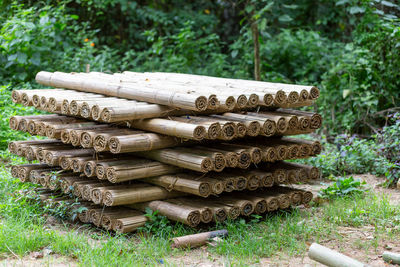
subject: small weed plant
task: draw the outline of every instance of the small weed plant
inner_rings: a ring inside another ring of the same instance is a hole
[[[369,189],[366,186],[366,182],[356,179],[352,176],[347,177],[338,177],[332,184],[327,187],[320,190],[319,195],[320,197],[328,199],[332,199],[357,195],[361,195]]]

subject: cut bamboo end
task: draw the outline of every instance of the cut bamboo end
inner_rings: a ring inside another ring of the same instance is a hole
[[[271,94],[265,94],[263,99],[265,106],[270,107],[268,106],[272,106],[274,102],[274,96]]]
[[[295,91],[291,91],[288,96],[287,99],[288,104],[293,104],[299,102],[299,97],[300,99],[299,93]]]

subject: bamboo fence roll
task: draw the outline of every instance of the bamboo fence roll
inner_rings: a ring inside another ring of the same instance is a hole
[[[103,204],[107,206],[113,206],[133,204],[147,201],[167,199],[183,195],[183,193],[174,191],[170,192],[163,188],[156,186],[147,185],[143,184],[135,184],[125,188],[113,190],[108,189],[103,192]]]
[[[97,186],[92,188],[90,194],[91,201],[96,204],[102,204],[103,200],[103,194],[105,191],[106,190],[111,189],[109,190],[125,189],[127,185],[123,184],[119,184],[117,185],[101,186]]]
[[[129,129],[117,128],[111,128],[109,129],[100,130],[96,129],[87,131],[83,131],[81,134],[81,146],[84,147],[94,147],[94,148],[97,152],[101,152],[108,151],[109,149],[109,139],[114,136],[119,136],[137,134],[144,133],[141,131],[137,131]]]
[[[68,172],[64,173],[57,172],[55,173],[50,173],[48,174],[49,176],[47,187],[51,190],[56,191],[61,189],[61,187],[62,181],[68,178],[73,177],[79,177],[79,174],[72,173]]]
[[[226,220],[228,218],[232,220],[237,219],[240,215],[240,207],[236,205],[221,203],[214,199],[207,199],[205,203],[209,207],[215,211],[214,220],[217,222],[222,222]]]
[[[206,138],[207,132],[205,127],[199,125],[188,123],[176,121],[165,119],[149,119],[132,121],[131,124],[132,127],[140,129],[167,135],[196,140],[201,140]]]
[[[310,128],[313,129],[317,129],[321,127],[322,125],[322,117],[321,115],[317,113],[304,111],[300,110],[286,109],[281,108],[276,111],[279,112],[286,114],[298,116],[307,116],[310,121]]]
[[[191,208],[186,206],[182,206],[171,203],[164,201],[151,201],[146,203],[140,203],[132,206],[138,209],[143,211],[145,208],[149,208],[153,210],[159,212],[159,214],[163,215],[172,220],[184,223],[192,227],[196,227],[201,221],[201,218],[199,210]]]
[[[121,218],[117,219],[113,223],[113,230],[120,233],[126,233],[134,231],[140,227],[144,226],[147,221],[148,221],[148,217],[147,217],[143,215],[138,215],[136,216],[129,217],[125,218]]]
[[[217,139],[226,140],[231,140],[237,137],[237,123],[236,123],[232,121],[227,121],[221,120],[207,116],[192,116],[189,118],[187,117],[185,118],[180,117],[175,120],[186,121],[184,120],[189,121],[192,123],[204,124],[205,123],[209,124],[214,123],[219,123],[221,126],[221,130],[220,134]]]
[[[237,199],[242,199],[247,200],[252,202],[254,206],[254,212],[257,214],[262,214],[266,212],[268,207],[267,204],[268,206],[266,199],[261,197],[255,196],[250,195],[242,193],[238,193],[240,194],[236,194],[232,196]]]
[[[174,137],[168,136],[152,133],[144,133],[142,134],[137,134],[121,136],[115,136],[109,139],[109,148],[112,153],[124,153],[131,152],[146,151],[171,147],[180,145],[185,142]]]
[[[305,170],[308,174],[309,179],[314,180],[315,180],[321,177],[319,176],[321,175],[319,169],[316,167],[302,164],[290,162],[285,162],[285,164],[284,166],[292,167],[294,168],[301,169]]]
[[[222,128],[221,130],[221,126],[218,122],[208,121],[201,121],[194,119],[196,118],[192,119],[191,117],[170,117],[171,120],[182,122],[194,124],[205,127],[206,131],[207,131],[206,136],[207,137],[204,138],[213,140],[218,138],[221,134]]]
[[[30,173],[29,178],[29,182],[36,184],[39,184],[40,182],[40,177],[42,174],[46,174],[50,172],[56,172],[60,171],[60,168],[54,167],[53,168],[49,167],[45,169],[40,169],[32,170]]]
[[[262,150],[258,147],[256,146],[252,146],[241,144],[234,144],[222,143],[221,146],[228,147],[230,146],[231,147],[237,152],[241,152],[244,150],[250,153],[252,163],[257,164],[261,162],[263,158],[263,154]]]
[[[214,145],[212,151],[216,151],[221,153],[225,155],[228,153],[235,153],[238,157],[237,167],[244,169],[248,168],[252,162],[252,155],[245,149],[243,149],[230,146],[232,145],[228,145],[216,144],[218,145]],[[202,149],[206,150],[210,150],[209,148],[201,146]]]
[[[228,215],[226,209],[221,205],[212,205],[212,202],[210,202],[209,198],[205,199],[191,198],[186,197],[184,198],[178,198],[178,202],[179,201],[194,208],[201,210],[201,209],[208,208],[212,211],[212,219],[216,222],[222,222],[226,220]],[[175,199],[171,199],[171,201],[175,201]]]
[[[271,189],[277,192],[285,193],[290,197],[291,203],[292,205],[296,206],[302,204],[302,197],[303,195],[301,191],[291,188],[287,187],[280,186],[276,187],[273,187],[275,188]]]
[[[115,226],[116,221],[119,219],[130,218],[130,217],[139,216],[143,215],[143,213],[139,211],[131,209],[124,209],[122,210],[121,210],[112,214],[103,214],[101,221],[101,225],[104,229],[108,230],[112,230]]]
[[[169,174],[179,172],[179,168],[158,162],[149,160],[139,159],[141,160],[132,160],[130,163],[126,162],[122,164],[118,164],[118,161],[114,162],[111,166],[105,162],[104,165],[108,166],[105,171],[106,177],[110,182],[115,183],[143,178]]]
[[[202,153],[198,153],[195,151],[191,152],[183,150],[184,149],[175,148],[173,149],[164,149],[141,152],[136,153],[140,156],[159,161],[164,163],[173,165],[182,168],[188,169],[205,173],[213,170],[214,166],[213,161],[210,157],[206,156]]]
[[[239,159],[239,155],[235,152],[220,150],[214,148],[202,146],[203,147],[198,146],[198,148],[200,148],[204,150],[205,151],[211,151],[215,152],[222,153],[225,158],[226,163],[226,167],[229,167],[234,168],[238,166]]]
[[[142,86],[143,85],[137,86],[116,80],[112,82],[105,82],[88,76],[84,78],[82,75],[70,74],[58,72],[52,73],[41,71],[36,76],[36,81],[41,84],[50,86],[67,88],[82,91],[95,93],[131,99],[186,109],[197,111],[206,110],[208,106],[208,102],[207,97],[196,94],[188,94],[165,90],[159,90],[162,88],[154,88]]]
[[[313,193],[311,191],[307,191],[302,189],[297,189],[298,191],[302,193],[302,204],[307,204],[313,200]]]
[[[282,209],[286,209],[290,207],[291,205],[291,200],[288,194],[284,193],[275,192],[275,191],[270,190],[268,191],[264,191],[262,194],[266,196],[273,196],[277,198],[279,203],[279,208]]]
[[[192,207],[190,208],[197,209],[200,213],[200,219],[202,223],[210,223],[213,219],[213,211],[209,208],[202,205],[191,205],[191,203],[182,198],[176,198],[172,199],[169,199],[165,201],[167,202],[177,204],[183,206]]]
[[[247,200],[241,199],[235,199],[234,197],[228,196],[222,196],[218,198],[216,198],[219,203],[226,205],[238,206],[240,210],[240,214],[244,216],[248,216],[252,214],[254,210],[254,206],[253,203]]]
[[[141,77],[147,80],[155,80],[182,83],[186,85],[191,84],[208,86],[212,86],[221,90],[220,88],[225,88],[231,91],[235,90],[243,92],[244,91],[254,91],[268,93],[275,98],[275,104],[286,104],[286,92],[290,92],[297,97],[296,102],[300,96],[297,91],[305,90],[309,92],[310,98],[316,98],[319,96],[319,92],[317,88],[310,86],[292,85],[288,84],[270,83],[264,82],[243,80],[212,77],[187,74],[165,73],[144,73],[124,72],[124,74],[130,77]]]
[[[173,190],[187,193],[204,197],[208,197],[212,193],[212,189],[210,184],[208,181],[204,181],[200,179],[196,180],[190,175],[186,175],[182,173],[171,175],[164,175],[143,179],[143,182],[154,184],[163,187],[169,191]]]
[[[11,116],[9,120],[9,124],[10,128],[14,130],[27,131],[27,125],[30,119],[31,120],[36,120],[54,118],[56,118],[60,115],[55,114],[51,114],[49,115],[39,115],[19,116]],[[23,123],[22,124],[22,125],[19,124]]]
[[[261,130],[261,125],[260,121],[254,120],[248,120],[237,118],[230,118],[223,115],[210,115],[210,117],[211,117],[227,121],[227,120],[231,120],[236,121],[243,123],[246,128],[246,134],[249,136],[257,136],[260,134]]]
[[[40,169],[46,167],[46,165],[38,164],[23,164],[21,165],[12,165],[11,168],[11,176],[14,178],[19,178],[22,182],[26,182],[29,177],[30,171],[37,169]]]
[[[228,119],[237,119],[251,121],[257,121],[262,125],[261,127],[261,131],[260,135],[263,135],[268,137],[271,136],[275,135],[277,131],[277,125],[275,121],[271,119],[254,116],[250,116],[245,114],[233,113],[223,113],[223,116]]]
[[[320,154],[322,150],[322,146],[320,142],[318,141],[307,140],[298,138],[296,138],[282,137],[282,140],[288,142],[297,143],[302,144],[311,145],[312,149],[312,154],[310,154],[310,156],[314,156]]]

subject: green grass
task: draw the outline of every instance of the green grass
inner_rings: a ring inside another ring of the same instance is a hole
[[[208,248],[210,258],[223,258],[225,262],[235,265],[246,265],[250,262],[256,264],[261,257],[268,257],[280,255],[297,256],[304,255],[310,243],[331,240],[339,242],[345,242],[345,237],[337,229],[342,226],[355,227],[374,227],[374,238],[370,240],[352,240],[353,246],[362,250],[376,249],[381,240],[395,240],[399,238],[400,220],[400,207],[389,204],[389,196],[368,193],[363,197],[337,199],[320,207],[315,206],[308,209],[295,209],[271,214],[264,217],[253,217],[211,227],[212,229],[219,228],[228,228],[229,236],[222,242],[215,247]],[[143,234],[117,235],[98,230],[88,226],[71,227],[69,224],[52,229],[46,224],[46,218],[43,214],[43,209],[38,205],[28,204],[26,199],[19,195],[17,191],[27,189],[30,185],[21,183],[9,175],[8,169],[3,165],[0,169],[0,253],[4,258],[11,257],[13,253],[22,257],[32,251],[39,251],[44,248],[49,248],[56,253],[74,258],[81,266],[106,266],[159,265],[158,260],[163,259],[168,263],[170,258],[185,255],[186,251],[171,249],[169,245],[169,237],[176,236],[195,232],[180,224],[172,225],[168,232],[158,228],[158,233],[153,235]]]

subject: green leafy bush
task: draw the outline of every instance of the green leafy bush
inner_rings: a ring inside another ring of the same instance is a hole
[[[361,180],[357,179],[355,179],[351,176],[347,177],[338,177],[335,182],[334,182],[330,185],[328,187],[324,188],[319,191],[319,196],[323,198],[331,199],[343,197],[346,197],[354,195],[361,194],[368,190],[366,187],[366,183],[365,181],[361,182]]]

